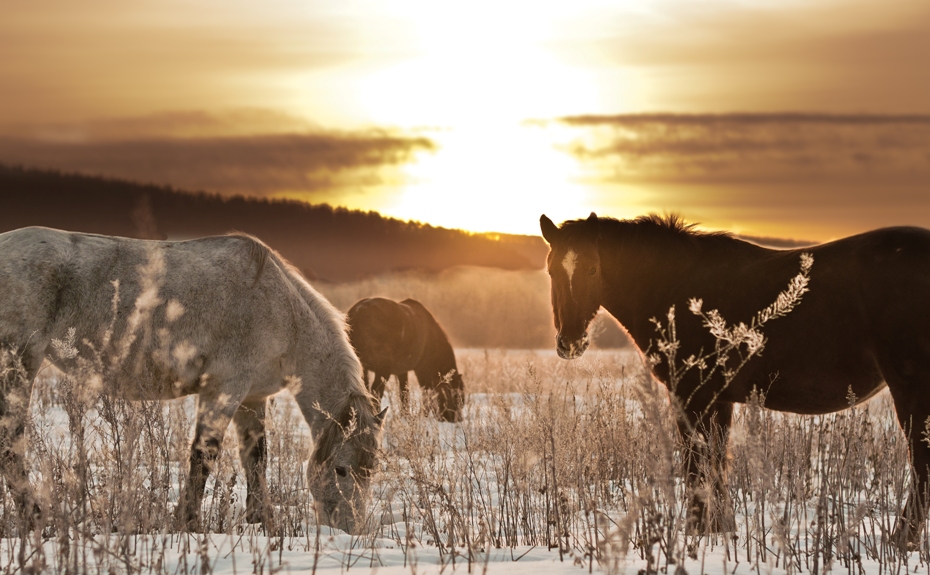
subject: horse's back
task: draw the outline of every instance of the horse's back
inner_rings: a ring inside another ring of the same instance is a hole
[[[416,317],[407,305],[386,298],[375,297],[362,299],[351,307],[346,316],[350,329],[349,338],[365,368],[383,374],[401,374],[414,369],[422,350],[422,332],[416,321]]]
[[[383,298],[364,298],[353,305],[347,313],[347,321],[349,328],[349,338],[364,367],[382,375],[395,373],[398,342],[398,336],[403,329],[403,314],[396,302]]]
[[[177,242],[154,241],[66,232],[44,228],[25,228],[0,235],[0,288],[7,294],[0,303],[0,337],[6,345],[31,346],[33,354],[49,353],[51,339],[65,339],[68,330],[74,328],[77,342],[113,341],[111,352],[117,355],[120,342],[133,350],[135,360],[125,360],[122,376],[145,374],[151,376],[153,386],[178,384],[185,390],[194,388],[197,378],[208,368],[215,377],[231,377],[237,372],[267,369],[292,346],[280,335],[293,331],[292,311],[297,297],[284,271],[274,265],[266,266],[269,250],[255,240],[241,236],[222,236]],[[52,354],[52,361],[65,362]]]
[[[36,344],[48,336],[49,326],[57,314],[60,284],[69,276],[68,264],[72,252],[70,234],[49,228],[31,227],[11,231],[0,234],[0,291],[4,295],[0,299],[0,338],[5,345],[22,346],[26,337],[33,336]]]
[[[796,270],[800,253],[812,253],[814,261],[807,291],[796,309],[763,327],[767,342],[762,354],[746,365],[743,385],[734,385],[733,396],[737,400],[753,385],[767,392],[769,407],[788,411],[816,413],[838,410],[848,406],[847,394],[850,389],[859,400],[871,396],[901,371],[921,372],[925,380],[930,381],[930,232],[919,228],[900,227],[876,230],[809,248],[775,253],[761,262],[755,272],[758,277],[790,277],[792,264]]]
[[[860,256],[862,274],[858,279],[858,288],[873,333],[875,353],[884,375],[891,386],[920,383],[920,387],[930,390],[930,231],[919,228],[902,228],[880,229],[869,236]]]

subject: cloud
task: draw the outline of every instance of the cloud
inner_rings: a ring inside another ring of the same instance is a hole
[[[369,11],[351,11],[315,3],[260,5],[244,2],[230,2],[219,5],[184,2],[89,0],[79,3],[39,0],[5,4],[0,24],[0,80],[0,124],[82,119],[107,115],[131,115],[189,107],[208,109],[249,106],[277,107],[325,118],[329,123],[359,120],[358,107],[340,69],[351,68],[356,74],[400,58],[414,43],[409,27]]]
[[[809,113],[740,114],[647,114],[565,117],[558,121],[574,130],[575,136],[562,147],[605,179],[620,182],[738,182],[845,181],[926,182],[930,174],[930,115],[844,115]]]
[[[589,188],[590,201],[604,211],[626,217],[651,212],[676,212],[711,229],[725,229],[752,236],[771,244],[771,237],[789,237],[820,242],[884,226],[903,225],[930,226],[930,115],[825,114],[817,113],[750,113],[742,114],[646,114],[566,117],[544,126],[559,137],[558,147],[581,162],[581,178]]]
[[[930,3],[904,0],[876,3],[863,0],[838,0],[827,2],[781,2],[749,3],[714,0],[706,2],[658,1],[632,14],[617,8],[598,12],[584,21],[566,23],[562,48],[575,66],[622,72],[619,96],[629,109],[699,111],[811,109],[832,111],[930,112],[930,74],[923,55],[930,52]]]
[[[390,178],[399,166],[414,160],[417,153],[434,151],[435,145],[430,139],[414,134],[377,130],[341,131],[304,131],[285,133],[288,117],[271,114],[243,112],[237,116],[227,117],[191,112],[41,129],[35,137],[18,136],[0,138],[0,163],[46,168],[174,186],[183,189],[214,191],[227,194],[272,195],[287,192],[311,192],[343,187],[377,185]],[[272,133],[209,136],[201,135],[208,133],[232,134],[251,131],[264,128]],[[296,124],[297,128],[308,129],[307,125]]]
[[[235,108],[209,112],[202,110],[172,110],[134,116],[105,117],[87,121],[57,122],[35,122],[27,124],[8,124],[3,131],[3,136],[40,140],[78,143],[83,142],[98,141],[225,137],[326,132],[320,126],[302,117],[280,111],[260,108]]]

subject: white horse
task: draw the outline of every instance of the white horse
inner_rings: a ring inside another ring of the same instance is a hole
[[[65,372],[82,372],[79,381],[100,391],[133,399],[170,399],[196,393],[198,404],[188,480],[182,489],[177,510],[181,528],[192,528],[197,522],[206,483],[230,420],[237,426],[240,454],[247,480],[247,521],[268,520],[266,501],[265,398],[287,387],[292,392],[314,436],[315,446],[309,473],[311,489],[322,523],[354,532],[376,462],[384,413],[376,413],[375,403],[363,382],[361,365],[347,337],[343,315],[310,286],[281,256],[253,237],[234,235],[170,242],[118,238],[33,227],[0,234],[0,354],[0,469],[27,522],[40,512],[26,476],[24,432],[33,381],[45,357]]]

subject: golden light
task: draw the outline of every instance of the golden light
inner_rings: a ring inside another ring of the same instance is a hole
[[[419,161],[405,167],[409,183],[394,204],[383,208],[384,213],[396,217],[427,222],[439,226],[460,228],[478,232],[491,231],[538,235],[538,217],[544,212],[554,219],[568,219],[586,215],[589,203],[587,188],[578,182],[579,166],[571,156],[554,148],[552,139],[542,128],[517,124],[499,125],[492,133],[479,128],[449,130],[432,135],[440,147],[438,153],[422,156]]]
[[[401,17],[414,27],[418,43],[417,51],[401,63],[374,72],[359,82],[362,103],[374,123],[407,126],[473,126],[478,123],[491,124],[585,112],[598,108],[598,96],[590,72],[559,61],[547,47],[564,13],[558,4],[480,0],[464,4],[421,2],[405,3]]]
[[[538,216],[544,211],[552,218],[585,216],[587,189],[579,183],[578,163],[569,155],[554,148],[553,129],[524,124],[524,120],[580,113],[598,108],[598,94],[588,71],[562,63],[545,47],[552,40],[568,3],[501,2],[481,0],[464,5],[429,2],[404,3],[403,18],[414,26],[419,45],[416,55],[404,62],[373,73],[362,81],[360,92],[371,120],[377,124],[427,128],[438,149],[405,168],[408,184],[382,212],[392,216],[470,230],[538,234]]]

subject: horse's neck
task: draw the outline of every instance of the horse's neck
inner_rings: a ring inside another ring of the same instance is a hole
[[[605,282],[601,305],[626,328],[639,347],[645,349],[656,336],[656,326],[652,321],[653,317],[667,327],[667,315],[673,304],[680,315],[689,298],[706,297],[720,288],[720,283],[727,281],[720,278],[719,270],[753,255],[752,249],[747,249],[747,244],[733,240],[732,246],[725,238],[705,238],[693,243],[666,240],[653,243],[641,242],[634,255],[618,245],[604,244],[600,255]],[[708,242],[717,242],[712,247]]]
[[[361,365],[349,345],[336,340],[323,345],[320,338],[312,345],[304,346],[302,356],[297,363],[296,370],[300,381],[299,388],[295,396],[314,434],[319,433],[330,418],[339,420],[346,408],[352,404],[352,398],[366,393],[362,378]]]

